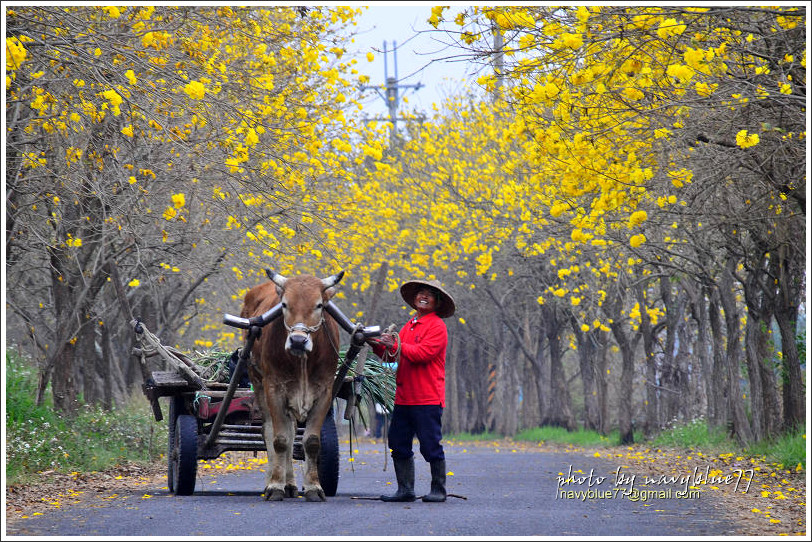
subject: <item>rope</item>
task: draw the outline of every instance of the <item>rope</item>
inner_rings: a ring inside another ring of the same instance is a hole
[[[384,354],[382,358],[382,363],[399,363],[402,345],[399,337],[399,333],[395,330],[396,328],[394,324],[391,324],[384,333],[389,334],[394,336],[396,341],[396,350],[393,355],[388,349],[385,349]]]
[[[388,349],[385,349],[380,361],[385,364],[399,364],[401,352],[401,342],[395,324],[392,324],[383,332],[387,334],[393,335],[396,341],[396,349],[395,353],[391,353]],[[388,428],[391,417],[391,412],[384,417],[384,425],[382,433],[384,464],[383,470],[386,471],[388,463]]]
[[[191,368],[194,364],[183,356],[173,348],[165,346],[160,342],[159,338],[147,329],[147,327],[140,321],[142,332],[136,334],[136,338],[141,346],[141,353],[142,363],[146,363],[145,357],[151,357],[157,354],[162,358],[171,366],[177,370],[191,383],[199,389],[206,389],[205,384],[199,375]]]

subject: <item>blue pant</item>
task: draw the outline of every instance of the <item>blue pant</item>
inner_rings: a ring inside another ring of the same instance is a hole
[[[414,455],[412,448],[413,439],[416,435],[420,444],[420,452],[427,462],[445,459],[443,447],[440,443],[442,436],[441,418],[443,409],[438,405],[399,405],[394,405],[388,437],[388,444],[394,459],[408,459]]]

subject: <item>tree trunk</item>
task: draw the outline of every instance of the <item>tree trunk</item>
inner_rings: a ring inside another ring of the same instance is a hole
[[[763,381],[760,366],[764,361],[768,361],[768,351],[765,334],[768,328],[766,323],[750,310],[745,333],[746,357],[750,390],[751,424],[755,441],[762,441],[767,434],[766,421],[764,413],[765,395],[763,391]]]
[[[546,341],[544,335],[540,334],[536,346],[536,351],[532,361],[532,365],[537,392],[539,399],[539,412],[538,410],[539,425],[543,425],[547,419],[550,408],[551,387],[550,380],[550,370],[547,356],[545,356],[545,351]]]
[[[715,417],[710,420],[713,427],[726,427],[732,423],[732,417],[730,404],[731,386],[728,378],[723,347],[725,341],[722,328],[721,313],[719,306],[718,292],[711,292],[708,296],[708,312],[712,341],[712,352],[713,356],[712,379],[714,383],[714,391],[711,395],[713,401]]]
[[[79,339],[77,343],[78,365],[81,369],[82,383],[82,391],[85,404],[103,404],[105,392],[104,376],[107,371],[101,352],[97,348],[97,332],[94,319],[88,319],[79,334]]]
[[[797,305],[793,314],[787,307],[781,307],[782,310],[777,310],[775,315],[780,331],[782,342],[782,363],[783,395],[784,425],[785,430],[794,430],[800,428],[805,421],[805,389],[796,340],[797,331],[796,327],[797,317]]]
[[[733,257],[728,257],[726,268],[722,273],[718,286],[719,297],[724,310],[727,338],[725,359],[728,379],[730,383],[730,402],[734,433],[740,444],[746,447],[753,443],[753,435],[746,415],[740,382],[741,338],[739,323],[740,319],[733,289],[733,272],[738,264]]]
[[[75,347],[73,343],[67,342],[59,355],[54,358],[52,385],[52,392],[54,408],[56,411],[70,415],[75,413],[79,407],[75,381],[74,377]]]
[[[666,339],[662,366],[661,385],[668,391],[661,396],[664,417],[663,422],[670,423],[680,419],[680,414],[690,397],[686,394],[687,386],[687,373],[681,365],[678,354],[679,354],[678,341],[680,327],[684,319],[686,300],[685,296],[674,296],[671,283],[669,277],[660,277],[660,290],[662,299],[666,309]]]
[[[523,369],[522,374],[521,388],[522,392],[520,429],[525,429],[537,427],[541,426],[539,388],[533,360],[521,355]],[[532,334],[530,311],[526,311],[523,323],[523,338],[526,345],[531,352],[537,352],[539,339]]]
[[[633,343],[626,333],[622,325],[623,318],[621,314],[621,300],[617,291],[612,291],[607,297],[602,306],[603,310],[611,322],[609,327],[621,352],[622,361],[619,394],[618,425],[620,436],[620,444],[624,445],[634,443],[633,401],[634,351]]]
[[[570,321],[578,346],[577,351],[584,398],[584,411],[583,428],[587,430],[600,431],[600,415],[598,401],[598,394],[596,386],[596,368],[595,363],[597,352],[597,342],[592,331],[584,332],[581,328],[579,322],[573,317]]]
[[[446,410],[443,417],[444,432],[457,433],[461,432],[460,423],[460,414],[457,369],[460,352],[462,348],[462,341],[460,337],[464,334],[459,332],[454,334],[452,341],[452,345],[446,363]]]
[[[46,374],[51,373],[52,393],[54,408],[57,412],[72,414],[78,409],[77,389],[74,375],[75,347],[78,337],[72,335],[74,329],[78,332],[74,317],[75,301],[71,296],[70,279],[66,270],[63,269],[67,256],[54,247],[51,251],[51,263],[52,289],[54,298],[57,328],[56,343],[58,347],[47,360],[45,366]]]
[[[550,378],[551,386],[550,409],[547,418],[543,420],[543,424],[566,428],[570,432],[575,429],[575,424],[571,404],[571,399],[567,385],[566,375],[564,370],[560,340],[560,334],[562,327],[557,317],[556,308],[544,310],[543,322],[549,347],[550,359]]]
[[[599,433],[605,436],[608,435],[611,429],[611,420],[609,412],[608,391],[608,379],[609,375],[608,366],[608,337],[606,332],[602,331],[597,331],[594,335],[598,343],[596,359],[596,388],[598,395],[599,417]]]
[[[704,401],[706,417],[709,427],[720,425],[717,419],[717,402],[715,396],[718,392],[714,388],[714,380],[711,348],[709,338],[709,328],[707,302],[700,289],[697,288],[695,283],[685,283],[685,289],[691,300],[691,313],[696,323],[695,351],[699,358],[702,375],[702,385],[704,389]]]
[[[517,353],[518,349],[515,345],[511,348],[503,348],[501,353],[497,357],[498,368],[497,373],[496,401],[497,409],[495,432],[501,435],[511,437],[515,436],[518,427],[519,391],[517,368],[518,359],[520,355],[523,362],[524,357]]]
[[[620,434],[620,445],[634,444],[633,407],[633,374],[634,370],[633,355],[633,349],[630,341],[619,323],[615,321],[610,326],[616,341],[620,349],[622,357],[622,365],[620,387],[618,426]]]
[[[641,280],[635,288],[636,297],[640,308],[640,316],[641,320],[640,331],[643,341],[645,360],[645,412],[644,433],[647,437],[653,435],[659,430],[661,422],[659,418],[660,407],[659,402],[659,392],[657,388],[657,375],[656,366],[657,362],[654,349],[655,339],[649,315],[645,309],[647,305],[645,297],[645,285]]]

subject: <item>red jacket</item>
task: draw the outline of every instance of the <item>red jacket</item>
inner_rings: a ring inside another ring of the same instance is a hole
[[[439,405],[445,408],[445,363],[447,344],[447,328],[442,319],[434,313],[430,313],[415,321],[413,317],[403,326],[399,333],[401,348],[400,360],[396,375],[396,391],[395,404],[406,405]],[[383,356],[385,348],[383,345],[373,345],[373,350],[379,357]],[[394,353],[397,346],[390,352]]]

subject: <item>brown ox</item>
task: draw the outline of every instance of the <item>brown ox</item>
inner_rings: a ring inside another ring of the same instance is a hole
[[[320,484],[317,470],[320,447],[321,427],[332,402],[332,388],[337,368],[339,339],[338,324],[323,309],[335,292],[334,285],[341,280],[344,271],[324,279],[308,275],[286,278],[269,270],[265,271],[272,280],[252,288],[245,296],[241,317],[248,318],[260,315],[282,302],[282,316],[267,324],[253,346],[249,373],[263,417],[263,434],[271,467],[266,474],[265,500],[276,500],[298,496],[292,460],[292,452],[297,423],[306,423],[302,441],[305,454],[304,495],[308,501],[325,501],[325,493]]]

